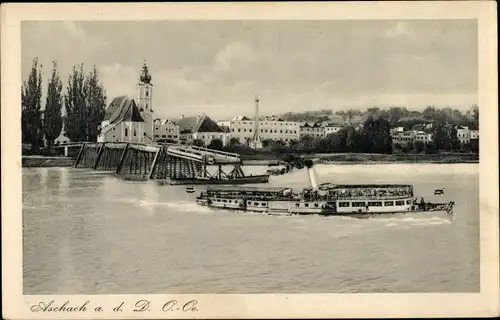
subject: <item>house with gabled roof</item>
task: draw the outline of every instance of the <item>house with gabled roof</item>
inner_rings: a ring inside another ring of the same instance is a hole
[[[127,96],[120,96],[113,99],[106,109],[104,118],[101,124],[100,133],[98,137],[98,142],[121,142],[144,143],[146,133],[145,130],[145,122],[137,106],[135,101]]]
[[[229,141],[230,135],[213,120],[205,114],[200,116],[193,116],[183,117],[177,121],[179,129],[180,143],[191,143],[195,140],[202,140],[207,147],[210,144],[212,140],[218,139],[222,141],[223,145],[226,145]]]
[[[321,123],[313,122],[304,122],[300,123],[300,137],[308,136],[312,138],[320,138],[324,137],[324,127]]]
[[[179,128],[178,124],[174,121],[169,119],[160,119],[158,118],[153,121],[153,131],[154,141],[161,142],[166,142],[175,143],[179,141],[180,137],[179,132]]]

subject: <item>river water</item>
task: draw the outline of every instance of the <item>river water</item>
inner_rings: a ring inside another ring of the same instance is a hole
[[[357,165],[317,165],[318,182],[355,183],[409,183],[414,185],[416,194],[428,200],[455,201],[456,221],[450,222],[444,213],[433,216],[393,216],[375,219],[361,219],[342,217],[298,216],[282,217],[214,210],[197,206],[194,201],[196,194],[186,194],[183,186],[162,186],[152,182],[123,181],[110,174],[70,168],[23,168],[23,294],[123,294],[166,293],[272,293],[479,292],[479,168],[477,164],[391,164]],[[271,177],[270,185],[302,188],[309,184],[305,169],[278,177]],[[443,196],[434,196],[432,191],[437,188],[446,188]],[[246,172],[263,172],[265,167],[250,167]]]

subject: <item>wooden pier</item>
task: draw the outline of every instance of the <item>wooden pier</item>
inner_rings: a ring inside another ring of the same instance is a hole
[[[85,168],[102,171],[108,171],[120,176],[125,179],[134,180],[174,180],[178,181],[194,179],[219,180],[245,178],[242,168],[242,160],[239,154],[231,153],[199,147],[170,144],[158,144],[150,145],[121,142],[82,142],[74,164],[74,168]],[[215,165],[216,171],[211,173],[206,167]],[[224,171],[223,166],[233,168],[228,172]],[[64,147],[75,147],[79,143],[73,143]]]

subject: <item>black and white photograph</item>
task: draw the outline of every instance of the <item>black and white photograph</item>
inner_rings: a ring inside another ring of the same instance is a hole
[[[442,305],[459,305],[452,315],[470,305],[470,315],[498,315],[498,169],[496,72],[496,52],[485,46],[485,26],[496,29],[496,17],[486,2],[465,5],[475,10],[458,10],[455,19],[442,6],[423,17],[423,3],[415,1],[415,17],[387,13],[388,3],[375,4],[370,18],[337,5],[344,18],[323,18],[321,14],[291,18],[270,16],[265,4],[248,4],[248,16],[236,9],[210,19],[224,3],[194,14],[194,2],[187,17],[174,18],[174,9],[161,19],[161,5],[142,14],[133,3],[124,19],[110,7],[67,8],[68,14],[23,13],[27,6],[2,6],[2,17],[10,12],[32,16],[24,19],[16,16],[16,46],[7,48],[19,64],[7,70],[2,42],[2,146],[15,146],[9,180],[2,179],[3,191],[16,179],[10,191],[20,199],[19,210],[1,214],[15,217],[20,224],[9,232],[17,247],[16,293],[30,298],[10,313],[25,318],[106,318],[135,317],[199,318],[308,317],[312,302],[301,308],[297,297],[312,294],[334,310],[310,314],[319,317],[368,315],[433,316],[445,314],[436,298],[426,305],[422,297],[455,296],[457,300]],[[401,311],[337,313],[348,293],[373,298],[369,305],[377,307],[377,296],[394,295]],[[273,299],[283,304],[282,311],[250,311],[251,299]],[[226,297],[233,300],[231,312],[220,303]],[[302,13],[297,5],[290,4],[290,16]],[[14,18],[2,24],[2,38],[8,29]],[[2,227],[3,247],[11,246]],[[2,173],[8,170],[3,153]],[[460,294],[478,297],[460,300]],[[109,303],[99,297],[113,296]]]

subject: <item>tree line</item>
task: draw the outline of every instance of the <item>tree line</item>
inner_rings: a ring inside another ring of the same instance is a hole
[[[57,68],[57,62],[53,60],[51,74],[48,80],[46,100],[42,110],[42,91],[43,67],[39,62],[38,58],[34,58],[32,64],[31,70],[27,80],[22,83],[21,102],[22,142],[31,145],[31,150],[37,150],[44,145],[44,139],[49,147],[61,132],[64,122],[67,137],[73,141],[96,141],[99,133],[99,128],[105,114],[106,102],[106,93],[95,65],[89,72],[85,72],[83,63],[78,66],[73,66],[63,93],[63,84]],[[64,118],[62,112],[64,105],[66,114]]]
[[[362,112],[360,109],[352,109],[333,112],[332,110],[326,109],[315,111],[297,112],[299,113],[288,112],[281,115],[282,118],[289,121],[306,122],[326,122],[330,121],[333,114],[342,118],[345,123],[350,124],[355,117],[360,117],[366,119],[370,116],[387,119],[391,127],[401,126],[408,129],[416,124],[424,122],[432,122],[437,121],[457,125],[468,126],[472,129],[478,129],[479,113],[479,109],[477,105],[473,105],[470,109],[465,112],[455,109],[449,107],[441,108],[433,106],[427,106],[423,111],[409,110],[405,107],[396,107],[387,108],[371,107]]]
[[[429,132],[433,138],[431,142],[417,141],[401,144],[394,143],[391,136],[391,125],[390,120],[383,116],[369,115],[360,128],[350,125],[344,127],[337,132],[330,134],[325,137],[312,137],[306,134],[297,140],[288,141],[267,139],[262,141],[265,152],[280,154],[311,153],[373,153],[390,154],[394,152],[413,153],[428,153],[465,151],[478,152],[478,143],[461,144],[457,136],[456,126],[439,119],[433,122]],[[253,154],[263,152],[252,149],[247,143],[242,143],[236,138],[231,138],[225,147],[222,141],[217,139],[213,140],[205,147],[243,154]],[[202,140],[196,140],[192,143],[199,146],[206,146]]]

